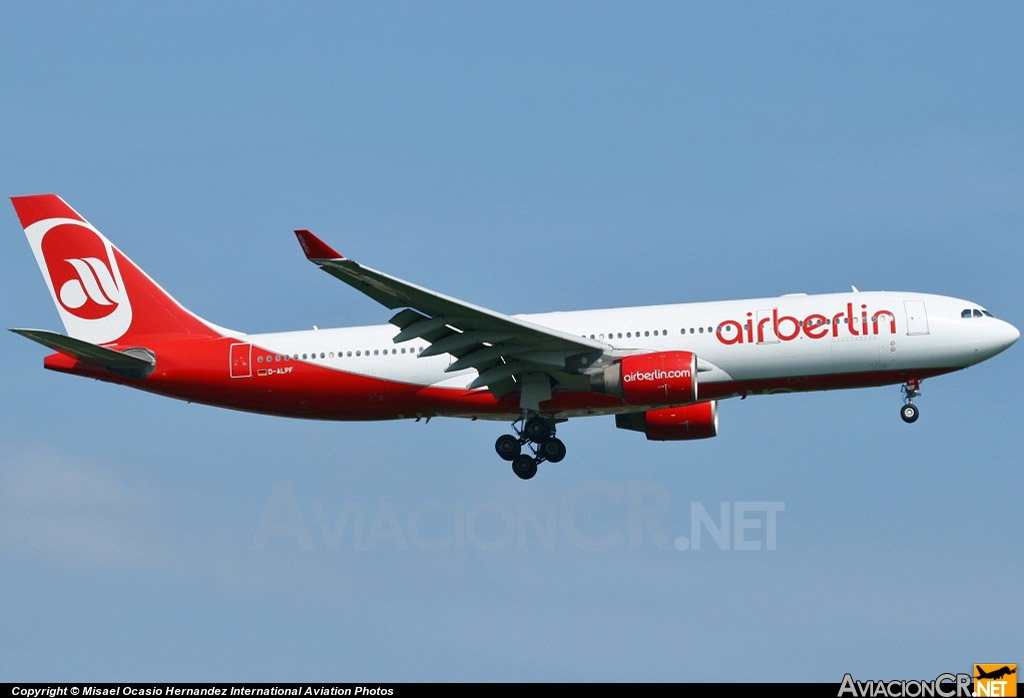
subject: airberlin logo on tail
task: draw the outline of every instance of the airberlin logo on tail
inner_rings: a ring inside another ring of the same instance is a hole
[[[47,230],[41,241],[41,250],[57,301],[65,310],[82,319],[93,320],[106,317],[114,313],[121,302],[123,294],[115,278],[116,264],[110,247],[93,231],[79,224],[58,224]]]
[[[53,297],[69,335],[95,343],[103,343],[116,340],[126,332],[131,323],[132,312],[112,245],[87,223],[66,218],[42,220],[28,227],[26,233],[41,266],[48,279]]]
[[[104,316],[111,313],[120,302],[121,294],[107,266],[99,258],[90,257],[79,259],[64,259],[73,268],[77,276],[61,284],[58,291],[58,298],[63,306],[79,315],[89,317],[98,306]],[[53,267],[48,263],[53,279]]]
[[[778,308],[758,312],[756,319],[753,312],[747,312],[745,321],[729,319],[719,323],[715,333],[717,339],[724,345],[793,341],[802,335],[810,339],[877,336],[882,333],[896,335],[896,316],[890,311],[884,309],[869,311],[867,304],[861,304],[859,309],[855,309],[853,303],[847,303],[846,308],[830,315],[815,313],[799,318],[789,315],[780,315]]]

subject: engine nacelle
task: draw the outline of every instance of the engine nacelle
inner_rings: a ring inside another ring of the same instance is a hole
[[[718,431],[718,416],[717,401],[714,400],[695,404],[627,414],[616,415],[616,427],[643,432],[649,440],[665,441],[702,439],[716,436]]]
[[[603,372],[591,377],[591,387],[593,391],[621,397],[629,404],[638,405],[677,404],[695,402],[697,398],[697,376],[696,357],[692,352],[672,351],[629,356],[605,368]]]

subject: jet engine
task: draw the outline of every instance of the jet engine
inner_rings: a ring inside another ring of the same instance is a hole
[[[616,415],[616,427],[645,433],[648,440],[667,441],[704,439],[716,436],[718,429],[718,416],[717,401],[713,400],[694,404],[635,413]]]
[[[645,405],[691,403],[697,400],[697,374],[696,357],[692,352],[680,351],[663,352],[628,356],[605,368],[602,372],[591,376],[591,387],[593,391],[623,398],[627,403],[640,406]]]

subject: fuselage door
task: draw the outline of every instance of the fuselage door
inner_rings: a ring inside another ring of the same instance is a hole
[[[230,346],[230,378],[248,378],[252,376],[251,359],[251,344],[245,343],[235,343]]]
[[[929,328],[927,315],[924,301],[915,301],[909,300],[904,302],[907,319],[907,335],[925,335],[929,334]]]

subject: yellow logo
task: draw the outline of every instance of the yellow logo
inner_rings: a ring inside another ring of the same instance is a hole
[[[1001,698],[1017,696],[1017,664],[974,664],[974,696],[981,698],[997,697]]]

